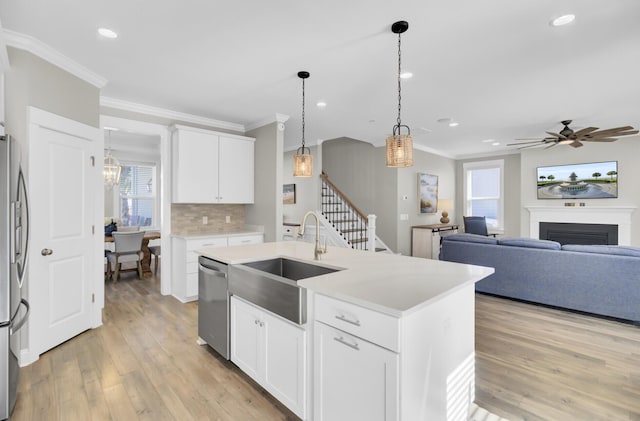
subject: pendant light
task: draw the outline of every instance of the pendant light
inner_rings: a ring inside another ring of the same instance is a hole
[[[313,172],[313,159],[309,148],[305,146],[305,81],[310,75],[310,73],[305,71],[298,72],[298,77],[302,79],[302,146],[298,148],[294,157],[294,171],[293,173],[294,177],[311,177]]]
[[[103,171],[104,181],[104,185],[109,189],[111,189],[120,182],[121,168],[119,161],[112,155],[111,150],[111,130],[108,130],[108,138],[109,142],[107,153],[104,159],[104,167]]]
[[[398,21],[393,24],[391,28],[393,33],[398,34],[398,76],[397,80],[398,84],[398,112],[397,123],[393,128],[393,135],[386,138],[386,166],[394,168],[409,167],[413,165],[413,153],[412,140],[409,127],[401,124],[401,34],[408,30],[408,22],[404,21]],[[406,128],[407,134],[401,134],[401,128]]]

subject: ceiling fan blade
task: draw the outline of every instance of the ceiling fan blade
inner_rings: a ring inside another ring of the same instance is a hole
[[[574,136],[576,136],[578,138],[585,135],[593,132],[598,130],[598,128],[594,127],[586,127],[588,128],[581,129],[575,132],[574,131]]]
[[[632,131],[634,130],[634,128],[630,126],[626,126],[622,127],[608,129],[604,129],[599,131],[592,132],[585,136],[586,137],[606,137],[612,135],[617,135],[618,133]]]
[[[618,140],[617,138],[596,138],[592,139],[586,138],[588,139],[580,139],[580,141],[600,142],[612,142]]]
[[[566,139],[568,138],[561,134],[548,131],[546,131],[546,133],[556,138],[562,139]]]
[[[514,146],[530,144],[537,143],[542,143],[545,141],[541,140],[538,140],[534,141],[522,142],[516,143],[512,143],[506,145],[508,146]]]
[[[519,150],[529,148],[536,147],[544,145],[543,143],[540,143],[536,144],[523,146],[518,148]]]

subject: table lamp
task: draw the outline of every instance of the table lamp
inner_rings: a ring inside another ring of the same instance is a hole
[[[438,209],[442,211],[440,221],[443,224],[447,224],[451,221],[448,217],[448,210],[452,210],[453,208],[453,200],[451,199],[438,199]]]

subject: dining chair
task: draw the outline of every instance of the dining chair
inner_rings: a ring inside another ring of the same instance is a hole
[[[489,235],[487,230],[486,217],[484,216],[463,216],[464,224],[464,229],[465,233],[476,234],[485,236]]]
[[[122,263],[133,262],[137,263],[138,278],[142,279],[142,268],[141,261],[144,256],[142,250],[142,242],[145,231],[129,232],[121,232],[117,231],[112,234],[114,241],[115,251],[107,253],[107,269],[110,278],[112,277],[111,264],[115,273],[115,282],[119,279],[120,272],[123,271],[121,267]]]
[[[151,255],[154,256],[154,273],[157,274],[159,259],[159,258],[161,254],[161,248],[160,244],[155,246],[150,246],[149,249]]]
[[[121,226],[123,227],[118,227],[117,230],[119,232],[133,232],[140,231],[140,226]]]

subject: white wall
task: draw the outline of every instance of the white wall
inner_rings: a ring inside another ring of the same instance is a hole
[[[564,206],[564,202],[570,202],[574,200],[539,200],[536,193],[537,181],[537,167],[545,166],[610,161],[618,161],[618,198],[606,199],[586,199],[579,202],[586,202],[586,207],[593,206],[633,206],[640,207],[640,164],[640,139],[635,137],[621,139],[612,143],[604,143],[586,142],[582,148],[574,148],[567,145],[560,145],[549,150],[535,148],[524,151],[521,155],[521,181],[520,188],[521,218],[520,235],[529,236],[529,214],[525,207],[530,205],[559,206]],[[640,208],[632,213],[632,220],[631,245],[640,246]],[[576,207],[574,212],[580,212],[580,208]]]

